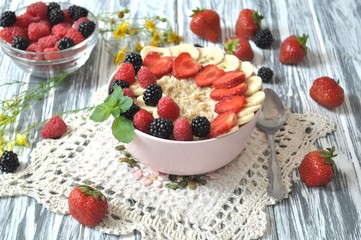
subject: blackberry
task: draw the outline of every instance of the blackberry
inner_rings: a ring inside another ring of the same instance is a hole
[[[268,29],[262,29],[258,31],[257,32],[252,40],[253,40],[257,47],[262,48],[262,49],[267,48],[271,46],[273,42],[273,36],[270,30]]]
[[[132,121],[133,121],[134,116],[140,109],[138,105],[137,107],[137,105],[133,103],[131,107],[125,112],[121,114],[123,116],[127,118]]]
[[[133,53],[128,53],[125,58],[124,61],[124,62],[128,62],[132,64],[136,72],[137,73],[140,69],[142,67],[143,61],[140,54],[132,52]]]
[[[47,6],[48,10],[48,12],[50,12],[55,9],[61,9],[61,7],[58,3],[54,2],[50,2]]]
[[[173,131],[173,123],[169,119],[161,118],[155,118],[151,123],[149,127],[149,134],[156,137],[165,139],[169,139]]]
[[[95,23],[92,21],[87,21],[83,22],[79,25],[78,30],[85,38],[87,38],[94,32],[95,28]]]
[[[147,87],[143,94],[143,99],[146,105],[151,106],[156,106],[162,96],[163,91],[162,90],[160,86],[156,84],[152,84]]]
[[[82,17],[87,17],[88,13],[88,11],[87,9],[76,5],[73,5],[68,8],[69,14],[69,15],[72,19],[76,21],[77,20]]]
[[[11,11],[6,11],[2,13],[0,20],[0,26],[3,27],[9,27],[15,23],[16,21],[16,17],[15,12]]]
[[[191,126],[192,130],[194,136],[201,138],[203,138],[207,137],[210,131],[210,122],[206,117],[200,116],[196,116],[198,117],[193,118],[191,122]]]
[[[64,21],[64,14],[62,10],[60,9],[56,9],[56,8],[54,9],[49,12],[48,11],[47,17],[49,22],[53,25],[55,25]]]
[[[21,36],[15,36],[12,41],[12,45],[11,46],[18,49],[22,50],[26,50],[29,45],[30,44],[28,40]]]
[[[70,38],[66,37],[61,38],[57,43],[57,46],[59,50],[62,50],[75,46],[75,45],[74,41]]]
[[[109,90],[109,94],[111,94],[114,90],[114,86],[118,86],[122,88],[122,89],[127,88],[131,87],[130,86],[129,83],[123,80],[114,80],[111,85],[111,86]]]
[[[273,72],[270,68],[262,67],[258,70],[257,74],[262,80],[265,83],[270,82],[273,77],[274,73]]]
[[[17,155],[17,154],[11,151],[7,151],[5,150],[0,159],[0,170],[3,172],[7,173],[14,172],[20,165]]]

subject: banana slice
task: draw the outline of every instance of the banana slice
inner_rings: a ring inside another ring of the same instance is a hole
[[[217,67],[222,69],[227,72],[230,71],[232,71],[238,69],[240,65],[240,61],[236,56],[227,54],[224,57],[222,62],[217,65]]]
[[[240,112],[237,115],[238,118],[241,118],[245,116],[255,112],[259,109],[260,109],[261,105],[260,103],[259,105],[249,106],[251,107],[246,107],[242,108]]]
[[[143,99],[143,95],[139,96],[135,99],[135,104],[136,104],[142,109],[144,109],[148,111],[153,114],[155,112],[157,112],[157,108],[155,107],[146,105]]]
[[[254,118],[254,113],[252,113],[247,115],[246,115],[240,118],[239,117],[237,123],[239,126],[244,124],[250,121]]]
[[[244,61],[240,63],[240,69],[245,73],[246,77],[246,79],[252,76],[254,72],[254,68],[253,64],[247,61]]]
[[[155,110],[152,112],[153,118],[159,118],[159,116],[157,110]]]
[[[131,83],[130,88],[132,92],[134,95],[135,96],[139,96],[143,94],[143,91],[146,89],[142,89],[139,84],[138,80],[137,80],[132,84]]]
[[[180,44],[171,48],[170,47],[171,56],[175,58],[176,57],[181,53],[184,52],[188,52],[194,60],[197,60],[199,58],[200,54],[199,50],[193,45],[191,44],[182,43],[184,44]]]
[[[248,89],[246,93],[245,94],[246,96],[250,96],[259,91],[262,87],[262,79],[260,77],[256,76],[252,76],[248,78],[247,77],[246,83],[248,87]]]
[[[265,93],[263,91],[259,91],[254,94],[248,97],[246,97],[246,100],[247,102],[245,106],[248,107],[252,106],[259,105],[264,101],[265,97]]]
[[[171,56],[171,53],[169,49],[167,48],[156,47],[150,46],[146,46],[141,50],[140,54],[143,60],[144,60],[145,56],[150,53],[153,52],[158,52],[162,57],[165,56]]]
[[[199,48],[200,56],[198,60],[197,59],[198,63],[199,63],[204,66],[209,64],[213,64],[216,65],[222,62],[223,59],[225,54],[224,54],[223,50],[217,47],[209,47],[207,48]]]

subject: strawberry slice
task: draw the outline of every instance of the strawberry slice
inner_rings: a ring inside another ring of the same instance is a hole
[[[226,133],[232,128],[236,125],[237,121],[237,115],[232,111],[227,111],[229,112],[225,112],[217,116],[211,123],[209,137],[213,138],[225,133]]]
[[[245,96],[241,96],[237,95],[237,96],[228,97],[221,100],[215,105],[215,109],[214,111],[219,114],[226,112],[231,111],[235,113],[238,113],[241,109],[247,102]]]
[[[160,78],[167,74],[171,72],[173,64],[173,58],[169,56],[161,57],[159,53],[157,52],[151,52],[145,56],[143,63],[143,66],[147,67],[157,78]]]
[[[191,55],[187,52],[183,52],[176,57],[173,63],[173,67],[172,72],[173,76],[179,79],[184,78],[192,77],[196,75],[200,70],[201,69],[201,65],[196,62],[196,61],[192,59]]]
[[[202,87],[212,85],[213,82],[220,77],[225,74],[224,70],[223,69],[219,69],[216,65],[210,64],[208,65],[207,65],[200,70],[195,77],[195,81],[197,85],[197,86]]]
[[[233,70],[235,71],[226,72],[224,75],[217,79],[213,82],[213,86],[216,88],[231,88],[235,86],[245,82],[246,78],[244,72],[240,70]]]
[[[247,91],[248,87],[245,83],[242,83],[234,87],[226,89],[220,89],[222,88],[216,89],[214,89],[210,94],[210,98],[214,100],[218,101],[224,98],[231,97],[229,96],[243,95]]]

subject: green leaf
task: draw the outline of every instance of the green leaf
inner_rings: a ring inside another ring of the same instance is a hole
[[[121,113],[123,113],[127,111],[132,105],[133,104],[133,100],[130,98],[126,96],[122,98],[121,98],[117,106],[118,107],[119,107]]]
[[[109,102],[117,103],[118,100],[123,98],[124,96],[122,88],[116,85],[114,85],[112,94],[107,97],[104,101],[104,103],[111,103]]]
[[[116,106],[118,107],[113,108],[112,112],[110,113],[112,114],[114,118],[118,118],[120,115],[121,111],[120,107]]]
[[[108,119],[113,110],[113,108],[111,105],[104,103],[97,106],[96,107],[90,117],[90,119],[94,121],[95,122],[102,122]]]
[[[134,131],[134,127],[131,121],[128,119],[122,116],[118,117],[120,118],[115,118],[111,127],[113,136],[119,141],[124,143],[128,143],[132,141],[134,138],[135,133]]]

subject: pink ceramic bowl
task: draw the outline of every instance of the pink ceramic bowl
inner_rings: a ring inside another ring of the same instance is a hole
[[[125,145],[128,152],[136,159],[146,166],[154,170],[169,174],[180,175],[195,175],[207,173],[218,169],[228,164],[240,154],[245,147],[255,127],[259,111],[257,111],[254,118],[249,122],[245,124],[238,130],[230,134],[221,137],[204,140],[194,141],[182,141],[168,140],[155,137],[137,130],[135,130],[135,137],[131,143]],[[115,74],[115,71],[107,83],[109,88]]]

